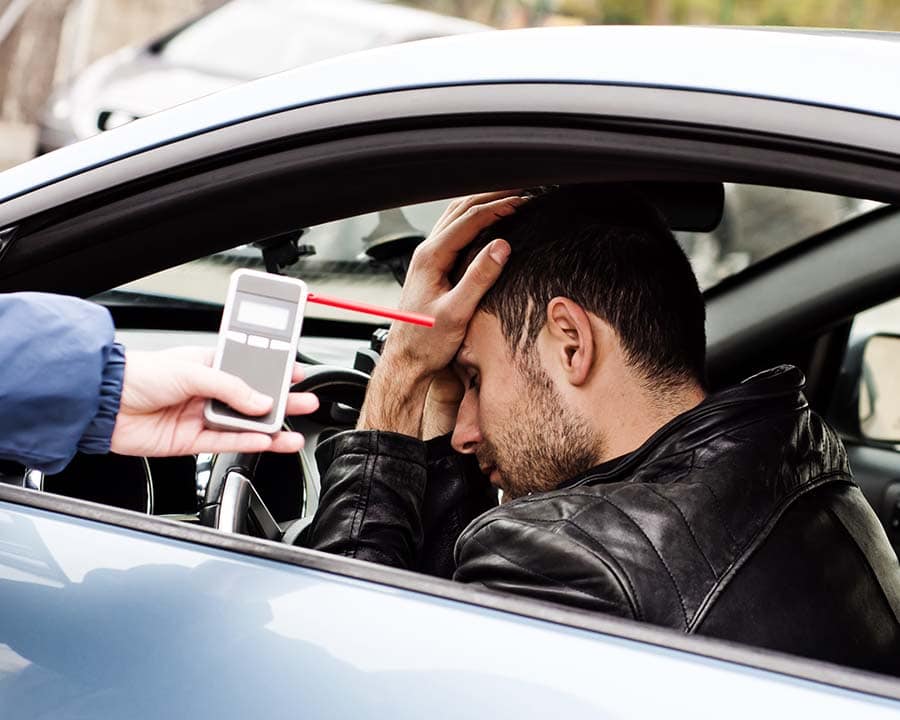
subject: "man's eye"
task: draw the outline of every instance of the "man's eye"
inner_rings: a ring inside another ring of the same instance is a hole
[[[478,390],[479,386],[479,378],[477,374],[473,374],[469,377],[468,386],[469,389]]]

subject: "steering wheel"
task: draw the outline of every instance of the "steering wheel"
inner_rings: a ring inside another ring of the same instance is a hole
[[[221,453],[214,459],[200,512],[200,524],[228,532],[253,535],[292,543],[301,530],[310,522],[318,505],[320,485],[316,450],[320,443],[337,432],[354,427],[365,396],[369,375],[357,370],[332,366],[319,365],[306,367],[307,376],[291,388],[295,392],[312,392],[318,396],[321,405],[315,413],[292,417],[291,427],[304,435],[305,444],[300,453],[304,479],[304,516],[279,525],[252,484],[262,453]]]

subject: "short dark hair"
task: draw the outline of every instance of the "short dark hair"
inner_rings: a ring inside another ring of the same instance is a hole
[[[656,387],[677,386],[692,380],[705,386],[705,311],[703,298],[687,257],[657,209],[632,186],[591,184],[539,190],[525,205],[480,233],[462,256],[467,259],[498,236],[508,241],[513,251],[499,279],[482,300],[480,309],[496,316],[515,357],[532,346],[546,321],[546,308],[552,297],[566,296],[611,325],[617,333],[631,363]]]

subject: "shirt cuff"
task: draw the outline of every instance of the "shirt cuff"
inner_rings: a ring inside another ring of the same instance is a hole
[[[119,410],[124,377],[125,355],[123,346],[114,342],[110,348],[103,371],[99,394],[99,406],[97,412],[85,431],[78,445],[78,451],[88,454],[103,454],[109,452],[112,435]]]
[[[394,432],[374,430],[354,430],[343,432],[328,441],[332,444],[331,458],[346,454],[383,455],[390,456],[424,466],[426,461],[425,443],[417,438]]]

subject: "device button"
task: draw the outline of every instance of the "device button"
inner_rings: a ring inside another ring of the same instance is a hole
[[[280,350],[289,351],[291,346],[290,343],[281,340],[273,339],[270,342],[270,348],[274,350]]]
[[[269,342],[267,338],[259,336],[253,335],[248,336],[247,344],[251,346],[261,348],[268,348]]]
[[[240,343],[246,343],[247,337],[245,333],[240,332],[233,330],[228,330],[226,333],[226,339],[234,341]]]

